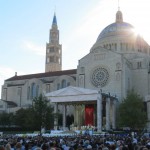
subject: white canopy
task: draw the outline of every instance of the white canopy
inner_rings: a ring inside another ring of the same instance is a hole
[[[88,101],[96,101],[99,95],[98,91],[96,90],[87,89],[78,87],[68,86],[68,87],[52,92],[45,94],[46,97],[52,102],[73,102]]]

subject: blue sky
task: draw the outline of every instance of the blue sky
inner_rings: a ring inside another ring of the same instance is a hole
[[[62,44],[63,58],[63,70],[76,68],[79,60],[90,51],[90,49],[96,40],[98,36],[102,29],[111,23],[115,21],[115,15],[118,8],[118,0],[43,0],[0,0],[0,85],[4,84],[4,80],[10,77],[14,76],[17,71],[18,75],[45,72],[45,55],[46,43],[49,39],[49,30],[51,27],[54,11],[56,12],[58,26],[60,33],[60,44]],[[120,8],[123,13],[124,21],[132,24],[143,36],[148,42],[150,45],[150,10],[149,8],[150,4],[149,0],[120,0]]]

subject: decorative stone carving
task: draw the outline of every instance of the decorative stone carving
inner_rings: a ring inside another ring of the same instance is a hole
[[[103,67],[99,67],[97,68],[92,72],[91,77],[91,81],[94,86],[99,87],[99,86],[103,87],[108,83],[109,77],[109,73],[107,69]]]

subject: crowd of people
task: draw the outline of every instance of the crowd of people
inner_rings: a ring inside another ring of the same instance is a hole
[[[77,134],[79,135],[65,136],[45,137],[41,135],[35,136],[24,136],[20,137],[15,135],[4,135],[0,137],[0,150],[146,150],[150,149],[150,138],[148,137],[142,137],[127,135],[89,135],[85,135]]]

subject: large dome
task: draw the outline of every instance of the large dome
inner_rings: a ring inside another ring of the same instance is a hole
[[[113,23],[105,27],[99,35],[96,41],[92,47],[90,51],[92,52],[97,50],[100,47],[105,49],[110,50],[123,52],[132,51],[132,52],[136,51],[141,52],[148,53],[149,46],[141,36],[135,33],[135,31],[134,27],[130,24],[126,22],[123,21],[123,15],[121,11],[119,9],[116,14],[116,21]]]
[[[100,34],[99,35],[97,39],[97,41],[101,40],[103,38],[113,36],[117,36],[121,35],[126,36],[130,35],[134,33],[134,28],[131,24],[124,22],[117,22],[113,23],[104,28]]]
[[[107,37],[112,37],[113,39],[113,36],[126,36],[130,35],[134,33],[134,29],[133,31],[134,27],[130,24],[125,22],[123,22],[123,15],[121,11],[119,9],[116,14],[116,19],[115,23],[113,23],[104,28],[100,34],[99,35],[97,39],[97,42]]]

